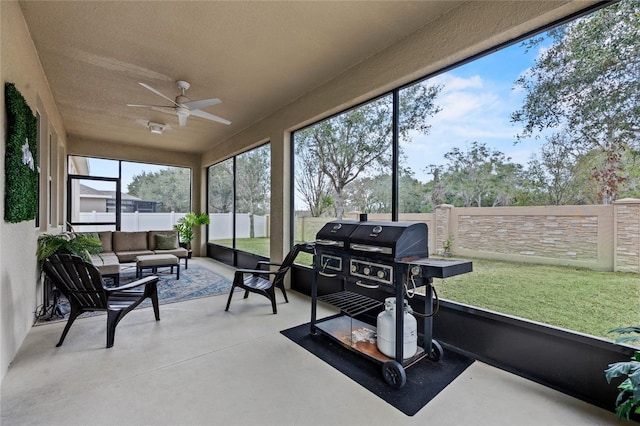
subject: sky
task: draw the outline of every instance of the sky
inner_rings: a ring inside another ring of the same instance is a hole
[[[523,126],[510,122],[511,114],[522,107],[525,94],[521,89],[515,88],[514,82],[528,69],[534,65],[534,61],[539,51],[526,52],[520,42],[433,78],[429,81],[444,86],[435,103],[443,109],[430,120],[432,126],[429,135],[413,135],[413,142],[403,145],[409,165],[415,173],[415,177],[424,182],[432,178],[425,171],[425,166],[444,163],[444,154],[456,147],[466,151],[474,141],[485,144],[491,150],[501,151],[515,163],[526,164],[534,153],[539,150],[542,141],[530,139],[515,144],[516,136]]]

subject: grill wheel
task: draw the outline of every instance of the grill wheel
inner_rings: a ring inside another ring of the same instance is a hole
[[[403,387],[406,383],[406,373],[404,369],[400,363],[394,360],[384,361],[382,368],[382,373],[385,380],[389,385],[395,389],[399,389]]]

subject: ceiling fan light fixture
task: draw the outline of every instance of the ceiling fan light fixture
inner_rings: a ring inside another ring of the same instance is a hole
[[[150,122],[149,121],[148,126],[149,128],[151,133],[154,134],[162,134],[165,128],[165,125],[160,123]]]

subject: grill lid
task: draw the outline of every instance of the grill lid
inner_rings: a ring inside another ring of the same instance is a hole
[[[340,249],[347,249],[349,236],[361,222],[344,220],[335,220],[325,224],[316,235],[316,245],[319,246],[330,247]]]
[[[352,232],[349,238],[349,249],[356,252],[393,258],[394,261],[407,260],[428,257],[428,229],[426,224],[411,222],[383,222],[371,221],[369,222],[360,222],[356,229]]]

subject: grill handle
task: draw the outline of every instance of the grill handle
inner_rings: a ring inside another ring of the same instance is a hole
[[[351,249],[361,251],[372,253],[375,253],[392,254],[392,248],[388,247],[383,247],[360,244],[352,243],[351,242],[350,247]]]
[[[330,240],[320,239],[315,240],[316,244],[326,246],[334,246],[343,247],[344,245],[344,243],[340,241]]]
[[[370,289],[375,289],[379,288],[379,285],[375,284],[366,284],[359,280],[355,282],[355,284],[361,287],[367,288]]]
[[[320,271],[318,271],[318,275],[319,274],[323,276],[333,278],[331,277],[335,277],[338,275],[336,274],[330,274]]]
[[[383,248],[379,247],[376,247],[367,245],[355,244],[351,244],[351,249],[364,251],[371,252],[381,252]]]

